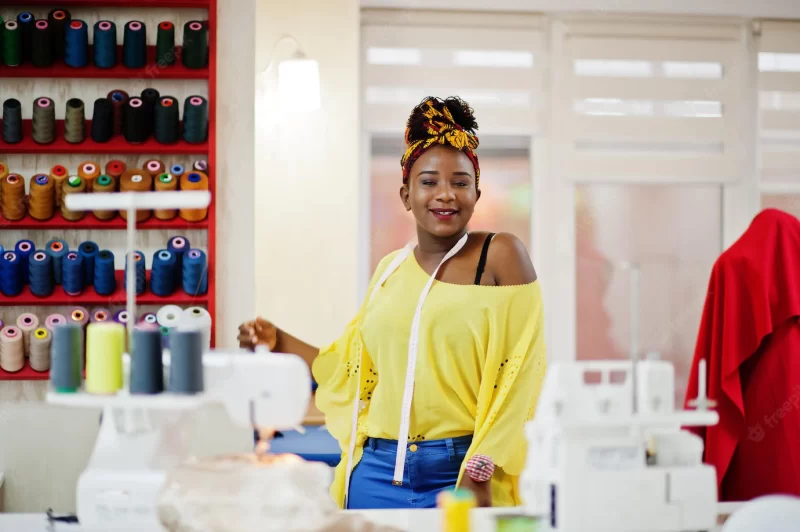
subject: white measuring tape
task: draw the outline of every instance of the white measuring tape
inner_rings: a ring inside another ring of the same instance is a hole
[[[345,496],[344,509],[348,509],[349,487],[352,466],[356,443],[358,416],[361,409],[360,391],[361,383],[360,379],[361,373],[362,358],[359,353],[359,359],[357,363],[356,382],[356,392],[354,397],[351,424],[351,432],[345,476]],[[390,264],[374,287],[368,300],[371,301],[388,278],[412,252],[416,244],[412,241],[401,250]]]
[[[403,398],[395,468],[394,472],[393,485],[402,486],[410,419],[415,377],[415,370],[418,350],[419,332],[422,308],[425,300],[430,290],[438,272],[442,265],[459,251],[467,241],[469,234],[465,234],[458,242],[445,256],[434,271],[423,290],[420,296],[412,324],[408,354],[407,370]]]
[[[416,362],[418,351],[419,332],[422,308],[425,300],[440,269],[443,264],[461,250],[468,240],[468,234],[465,234],[444,257],[431,275],[420,296],[412,323],[409,344],[407,368],[401,414],[401,420],[398,437],[397,453],[393,481],[393,485],[401,486],[403,478],[414,386]],[[361,361],[359,358],[357,374],[357,389],[353,404],[351,436],[348,454],[347,467],[345,473],[345,500],[344,509],[348,507],[350,477],[356,442],[358,415],[361,409],[360,388]],[[406,259],[413,251],[416,246],[416,242],[410,242],[398,254],[384,272],[370,294],[369,302],[373,299],[380,287],[385,283],[388,278]]]

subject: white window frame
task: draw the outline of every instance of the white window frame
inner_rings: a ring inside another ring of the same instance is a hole
[[[577,319],[575,196],[575,186],[583,182],[614,184],[654,183],[653,180],[630,178],[611,180],[586,180],[568,179],[557,174],[557,160],[559,156],[559,121],[551,118],[545,122],[551,124],[546,136],[534,145],[534,210],[536,214],[532,229],[535,244],[534,253],[543,283],[547,321],[548,356],[550,360],[569,361],[576,359]],[[742,38],[746,44],[742,59],[749,86],[741,91],[741,105],[746,109],[747,127],[740,131],[741,147],[746,150],[745,163],[737,182],[716,180],[668,181],[673,184],[714,184],[722,187],[722,227],[721,244],[723,251],[739,238],[759,209],[760,195],[758,187],[757,140],[758,95],[757,86],[757,49],[751,32],[742,30]],[[567,67],[554,58],[562,57],[561,45],[565,28],[556,18],[551,26],[550,53],[555,77],[558,69]],[[556,108],[557,92],[550,94],[550,109]]]

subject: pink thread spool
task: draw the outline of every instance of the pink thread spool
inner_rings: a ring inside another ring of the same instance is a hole
[[[39,321],[38,317],[31,313],[24,313],[17,317],[16,325],[23,335],[23,339],[24,351],[27,356],[30,352],[30,335],[39,325]]]
[[[17,327],[11,326],[7,326],[0,331],[0,368],[8,372],[17,372],[24,368],[25,361],[25,356],[23,336],[21,331]]]

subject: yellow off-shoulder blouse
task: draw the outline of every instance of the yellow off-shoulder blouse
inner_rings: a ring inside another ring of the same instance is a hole
[[[527,446],[522,426],[533,417],[546,369],[541,290],[538,280],[524,285],[504,286],[459,285],[435,281],[424,304],[421,318],[419,347],[408,442],[474,435],[466,459],[477,453],[489,456],[497,466],[492,481],[493,506],[520,505],[517,480],[524,466]],[[372,299],[366,302],[338,340],[321,350],[311,369],[318,386],[316,397],[317,406],[325,415],[328,429],[344,452],[336,471],[330,494],[340,507],[344,505],[346,468],[355,393],[361,400],[353,468],[359,462],[366,437],[398,439],[411,325],[421,291],[430,278],[411,253],[388,279]],[[370,283],[369,293],[398,251],[382,259]]]

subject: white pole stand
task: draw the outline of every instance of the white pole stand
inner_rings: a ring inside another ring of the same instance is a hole
[[[207,191],[178,191],[176,192],[131,192],[109,193],[74,194],[65,195],[66,208],[75,211],[113,210],[127,211],[127,238],[126,307],[129,317],[127,325],[128,339],[132,338],[133,329],[136,322],[136,305],[135,268],[134,257],[136,242],[136,210],[200,209],[207,208],[211,201],[211,193]]]

